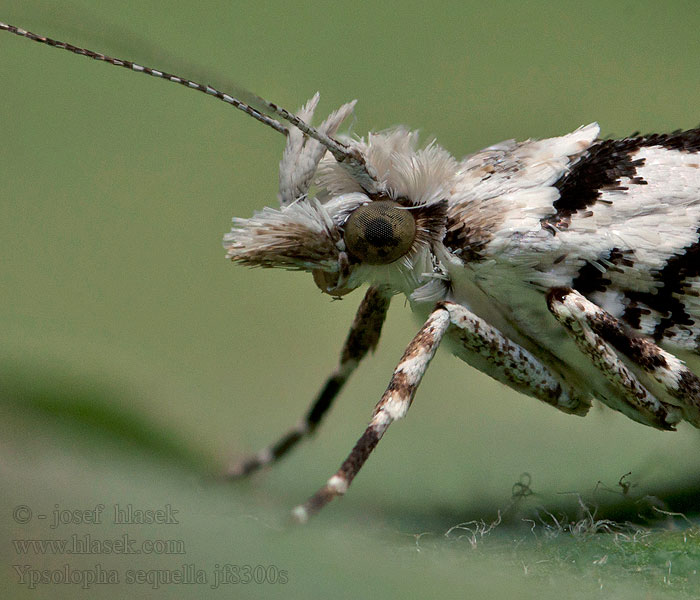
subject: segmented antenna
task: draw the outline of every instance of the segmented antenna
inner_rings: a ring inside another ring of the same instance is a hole
[[[141,72],[154,77],[171,81],[213,96],[235,107],[286,136],[289,132],[282,124],[266,115],[261,113],[249,105],[229,95],[219,91],[207,85],[202,84],[126,60],[119,59],[36,34],[15,26],[0,22],[0,30],[4,30],[39,43],[69,51],[93,59],[129,69],[137,72]]]
[[[239,100],[208,85],[204,85],[197,82],[126,60],[116,58],[36,34],[15,26],[0,22],[0,29],[42,44],[62,49],[97,60],[179,84],[217,98],[231,105],[286,136],[289,130],[278,121],[266,114],[262,113],[246,103]],[[312,127],[282,107],[256,96],[256,99],[273,113],[282,118],[311,138],[325,146],[339,163],[343,163],[351,170],[360,176],[361,181],[374,183],[375,179],[369,172],[362,156],[336,140]]]

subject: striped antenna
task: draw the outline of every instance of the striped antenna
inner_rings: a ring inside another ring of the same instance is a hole
[[[257,110],[250,105],[212,87],[162,71],[138,64],[128,60],[119,59],[36,34],[15,26],[0,22],[0,29],[42,44],[62,49],[116,66],[122,67],[185,86],[222,100],[282,134],[288,135],[288,129],[277,120]],[[369,172],[362,156],[336,140],[312,127],[285,109],[255,95],[260,104],[327,148],[339,163],[343,163],[358,176],[364,186],[364,182],[370,183],[376,180]]]

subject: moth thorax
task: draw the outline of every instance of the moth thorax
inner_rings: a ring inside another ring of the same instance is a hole
[[[361,206],[354,211],[346,221],[344,238],[348,252],[365,263],[374,265],[387,264],[395,261],[407,253],[411,248],[416,236],[416,223],[411,211],[404,208],[395,201],[387,200],[377,200]]]

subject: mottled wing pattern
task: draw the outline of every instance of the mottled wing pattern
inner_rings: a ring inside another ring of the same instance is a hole
[[[455,178],[444,243],[450,252],[466,260],[481,260],[489,256],[497,256],[510,241],[513,233],[525,234],[539,228],[540,217],[553,213],[552,205],[560,196],[553,184],[567,173],[570,166],[596,139],[600,130],[596,122],[561,137],[521,142],[507,141],[489,147],[466,158],[461,162]]]
[[[636,331],[651,337],[663,345],[699,353],[700,341],[700,129],[613,140],[595,140],[599,130],[595,123],[560,138],[519,143],[509,142],[483,150],[462,162],[463,173],[457,188],[459,201],[451,203],[445,245],[480,274],[493,297],[507,298],[524,283],[543,291],[556,286],[572,287]],[[460,192],[463,185],[470,193]]]
[[[700,339],[700,128],[671,134],[601,141],[592,146],[555,185],[561,194],[553,206],[556,212],[542,220],[542,226],[561,240],[560,255],[582,256],[586,259],[573,276],[571,286],[637,331],[667,345],[697,352]]]

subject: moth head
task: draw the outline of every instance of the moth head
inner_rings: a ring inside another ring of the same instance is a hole
[[[401,128],[369,136],[367,140],[338,137],[338,143],[347,151],[347,157],[338,157],[318,140],[307,136],[299,130],[290,129],[279,175],[279,208],[264,208],[249,219],[234,218],[234,228],[223,239],[231,261],[251,266],[278,267],[312,272],[315,284],[323,291],[333,296],[342,296],[365,282],[385,283],[399,289],[415,289],[420,283],[418,274],[431,269],[430,259],[432,247],[441,242],[445,232],[446,190],[455,171],[453,159],[444,151],[434,146],[417,150],[417,134]],[[331,137],[354,107],[354,101],[333,112],[317,129]],[[296,114],[309,122],[318,99],[318,94]]]
[[[279,209],[266,208],[247,219],[234,219],[234,228],[223,238],[230,260],[252,266],[275,267],[310,271],[317,286],[331,295],[343,295],[366,281],[380,283],[401,290],[416,289],[425,270],[435,269],[433,251],[445,235],[446,198],[456,167],[455,161],[444,151],[433,145],[416,150],[416,134],[399,128],[383,134],[370,134],[367,140],[335,136],[339,126],[353,110],[355,101],[343,105],[315,127],[310,124],[319,99],[318,93],[296,114],[245,90],[238,98],[196,81],[37,35],[23,29],[0,23],[1,28],[34,41],[80,54],[116,66],[182,85],[223,101],[285,136],[287,140],[279,172]],[[315,196],[308,192],[313,184],[316,188]]]

